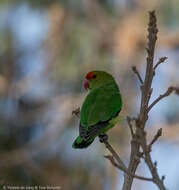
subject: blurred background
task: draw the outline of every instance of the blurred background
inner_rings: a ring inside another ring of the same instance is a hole
[[[72,144],[78,133],[79,118],[72,116],[72,110],[80,107],[87,93],[83,88],[83,81],[87,72],[96,69],[104,70],[113,74],[119,86],[123,99],[123,105],[122,116],[137,116],[141,99],[139,83],[131,70],[131,66],[136,65],[143,77],[145,69],[147,25],[148,21],[148,11],[155,9],[157,15],[159,32],[155,56],[155,63],[161,56],[167,56],[168,60],[157,69],[153,84],[153,94],[151,100],[153,100],[166,90],[171,85],[179,85],[179,77],[178,73],[179,59],[179,0],[173,0],[152,0],[148,1],[132,0],[21,0],[0,0],[0,6],[0,184],[16,186],[33,186],[37,185],[57,187],[66,190],[88,190],[92,189],[109,190],[121,189],[123,182],[123,173],[112,166],[103,156],[108,153],[103,144],[99,143],[98,138],[89,148],[82,150],[72,149]],[[166,176],[165,183],[168,189],[179,190],[179,177],[178,173],[179,161],[179,98],[174,94],[160,102],[152,109],[147,125],[148,137],[150,141],[158,128],[163,127],[163,135],[153,147],[152,153],[153,161],[157,160],[159,174]],[[109,141],[125,162],[127,164],[129,160],[130,148],[130,135],[128,125],[124,121],[109,132]],[[132,190],[144,189],[146,190],[157,189],[155,185],[149,182],[134,180]],[[139,175],[150,176],[148,169],[142,162],[137,171]]]

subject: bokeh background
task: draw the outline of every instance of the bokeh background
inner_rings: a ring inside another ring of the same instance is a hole
[[[137,116],[141,99],[139,83],[131,70],[131,65],[136,65],[143,76],[145,70],[147,25],[148,21],[148,11],[155,9],[157,15],[159,32],[155,56],[155,62],[162,56],[167,56],[168,60],[158,68],[153,83],[153,90],[152,101],[162,93],[171,85],[179,85],[178,63],[179,57],[179,0],[153,0],[147,1],[131,0],[20,0],[0,0],[0,7],[0,184],[15,186],[51,186],[67,190],[88,190],[92,189],[109,190],[121,189],[123,182],[123,173],[114,167],[102,156],[108,154],[103,144],[99,143],[98,139],[86,150],[74,150],[71,146],[73,141],[78,134],[79,119],[71,114],[74,109],[80,107],[87,93],[83,88],[84,75],[91,70],[98,69],[107,71],[114,75],[119,86],[123,99],[123,104],[122,116]],[[162,126],[164,134],[153,147],[152,154],[153,160],[157,160],[159,174],[166,176],[165,183],[168,189],[179,190],[179,99],[175,94],[163,100],[152,109],[147,125],[148,137],[149,141],[157,130]],[[127,164],[129,160],[130,148],[130,133],[127,125],[124,121],[109,132],[109,141]],[[155,185],[149,182],[134,180],[132,190],[144,189],[146,190],[157,189]],[[137,171],[139,175],[150,176],[148,169],[142,162]]]

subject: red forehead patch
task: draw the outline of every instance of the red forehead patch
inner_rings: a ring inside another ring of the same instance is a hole
[[[88,80],[92,79],[95,74],[93,72],[89,72],[86,76],[85,78]]]

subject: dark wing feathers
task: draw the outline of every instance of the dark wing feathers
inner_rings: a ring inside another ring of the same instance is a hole
[[[102,131],[107,125],[108,127],[109,122],[112,118],[108,119],[110,120],[105,121],[101,121],[96,124],[92,126],[89,126],[87,131],[80,123],[79,129],[79,132],[81,139],[87,141],[91,138],[100,133],[100,131]],[[116,113],[117,114],[113,116],[113,118],[116,117],[118,115],[121,110],[120,110]]]

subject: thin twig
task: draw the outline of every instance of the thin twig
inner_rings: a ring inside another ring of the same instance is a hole
[[[163,94],[159,96],[156,100],[152,101],[154,102],[152,103],[151,104],[148,108],[147,111],[149,112],[152,108],[153,106],[157,104],[160,100],[168,96],[174,91],[177,89],[174,87],[169,87],[167,91]]]
[[[122,160],[112,147],[108,142],[107,140],[105,141],[104,142],[104,143],[106,147],[111,153],[118,163],[122,168],[127,169],[123,161]]]
[[[160,180],[160,178],[157,171],[157,164],[155,161],[153,164],[151,157],[149,149],[147,145],[146,135],[145,134],[143,130],[140,130],[140,136],[141,142],[140,140],[142,148],[144,152],[144,157],[146,164],[147,164],[150,171],[153,177],[153,180],[156,185],[157,185],[160,190],[166,190],[165,186],[164,185],[164,181],[162,177]]]
[[[143,84],[143,82],[142,78],[139,73],[139,72],[136,67],[137,66],[132,66],[132,69],[133,71],[137,76],[141,84]]]
[[[149,178],[141,176],[136,175],[132,175],[132,174],[128,172],[127,168],[125,169],[116,163],[113,157],[113,156],[108,155],[103,157],[107,158],[109,161],[110,159],[110,161],[112,164],[114,166],[126,173],[128,175],[134,178],[147,181],[153,181],[153,178]]]
[[[164,181],[163,177],[161,180],[158,174],[157,169],[154,165],[152,161],[151,157],[149,153],[146,153],[145,156],[145,160],[148,166],[153,177],[153,179],[156,184],[159,188],[161,190],[166,190],[166,189],[163,182],[164,182]]]
[[[160,128],[157,132],[156,134],[148,146],[149,148],[150,151],[152,146],[156,141],[157,141],[160,136],[162,136],[162,128]]]
[[[134,137],[134,133],[132,124],[131,123],[131,118],[128,116],[127,115],[127,120],[129,128],[130,128],[131,136]]]
[[[166,57],[161,57],[158,61],[156,65],[155,65],[153,69],[156,70],[156,69],[161,63],[166,62],[164,61],[168,58]]]

